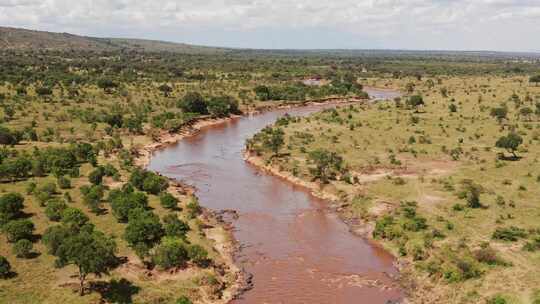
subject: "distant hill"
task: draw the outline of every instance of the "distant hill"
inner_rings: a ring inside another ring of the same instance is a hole
[[[505,52],[483,51],[452,51],[430,50],[400,50],[362,49],[354,50],[332,49],[308,50],[280,49],[245,49],[201,46],[186,44],[153,40],[122,38],[100,38],[83,36],[66,33],[60,33],[5,27],[0,27],[0,49],[32,50],[91,51],[99,52],[110,51],[167,52],[185,54],[205,54],[209,55],[226,54],[233,54],[243,56],[307,57],[314,56],[381,58],[386,59],[399,58],[422,59],[431,58],[449,60],[468,60],[479,61],[502,60],[518,61],[531,60],[540,61],[540,52]]]
[[[64,51],[75,50],[94,51],[98,52],[105,51],[115,51],[124,50],[129,51],[156,52],[191,53],[198,54],[205,53],[209,54],[216,53],[225,53],[229,49],[190,45],[188,44],[168,42],[153,40],[118,38],[99,38],[82,36],[66,33],[58,33],[6,27],[0,27],[0,49],[39,50],[45,49],[50,50],[60,50]]]

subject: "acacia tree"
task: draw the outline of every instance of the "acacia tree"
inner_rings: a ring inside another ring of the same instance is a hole
[[[173,90],[170,86],[166,84],[161,84],[158,89],[163,93],[164,97],[169,97]]]
[[[113,239],[98,231],[87,231],[83,230],[79,233],[71,236],[63,240],[56,253],[58,258],[56,262],[59,267],[64,267],[67,265],[74,265],[78,267],[79,291],[80,296],[84,295],[84,284],[88,274],[94,274],[99,277],[103,274],[107,274],[109,270],[113,268],[116,263],[116,258],[115,254],[117,249],[116,244]]]
[[[412,95],[414,96],[410,96],[406,103],[411,107],[413,107],[415,108],[415,112],[418,112],[420,107],[425,105],[425,103],[422,96],[420,95]]]
[[[337,174],[341,173],[345,170],[344,159],[335,152],[331,152],[326,150],[319,149],[309,153],[309,159],[315,164],[315,168],[310,168],[310,171],[313,175],[315,179],[320,179],[322,183],[328,183],[332,179],[336,178]]]
[[[518,148],[523,142],[523,138],[519,135],[516,133],[512,132],[507,135],[508,136],[503,136],[498,139],[495,145],[498,148],[506,149],[508,152],[512,154],[514,158],[517,158],[516,151]]]
[[[268,148],[273,152],[274,156],[277,155],[280,149],[284,144],[284,133],[282,129],[280,128],[268,128],[264,130],[265,134],[263,141],[263,145]]]

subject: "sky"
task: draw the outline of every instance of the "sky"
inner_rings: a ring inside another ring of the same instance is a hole
[[[479,50],[540,52],[540,0],[0,0],[0,25],[93,36],[155,39],[201,45],[249,48],[287,49],[402,49],[425,50]]]

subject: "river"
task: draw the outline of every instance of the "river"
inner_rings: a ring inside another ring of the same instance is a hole
[[[371,242],[350,233],[347,227],[334,213],[327,210],[325,202],[310,195],[307,190],[261,172],[244,161],[242,155],[245,141],[267,125],[272,123],[279,117],[287,113],[291,115],[306,115],[334,105],[318,105],[299,108],[276,110],[257,115],[238,118],[221,124],[205,128],[199,133],[155,153],[148,168],[196,187],[201,205],[215,210],[230,209],[238,211],[240,217],[233,221],[234,235],[243,248],[238,258],[238,264],[254,275],[254,288],[232,303],[385,303],[390,300],[400,300],[402,293],[390,277],[397,274],[392,256]],[[373,99],[391,98],[400,95],[393,91],[365,88]]]

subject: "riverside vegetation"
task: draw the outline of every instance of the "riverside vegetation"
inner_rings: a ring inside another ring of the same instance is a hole
[[[310,187],[315,193],[333,199],[342,218],[356,231],[380,242],[400,260],[403,281],[412,303],[540,303],[540,204],[539,200],[540,166],[540,90],[536,76],[497,74],[488,76],[473,74],[454,76],[443,74],[429,76],[373,78],[358,79],[362,84],[399,89],[404,96],[390,100],[346,106],[327,110],[302,118],[285,116],[246,142],[248,160],[300,184]]]
[[[21,42],[20,47],[0,49],[0,227],[0,303],[62,302],[67,303],[199,303],[222,302],[234,297],[238,276],[228,252],[218,248],[232,246],[231,236],[197,200],[190,189],[144,169],[141,151],[172,134],[190,130],[194,122],[280,106],[336,98],[365,98],[361,84],[404,88],[417,97],[326,111],[306,119],[284,118],[250,142],[250,149],[272,163],[307,180],[317,177],[327,191],[337,193],[349,206],[343,210],[344,217],[377,220],[373,235],[386,243],[391,250],[414,261],[414,266],[404,268],[419,279],[422,287],[438,286],[432,294],[474,300],[485,296],[523,300],[535,297],[539,259],[536,152],[538,87],[529,84],[523,76],[538,70],[538,63],[490,55],[443,53],[402,54],[398,53],[258,51],[189,48],[190,52],[150,51],[94,40],[90,50],[65,43],[46,49],[47,40],[26,50],[33,40]],[[323,79],[315,85],[305,85],[302,80],[313,77]],[[379,180],[371,173],[382,169]],[[475,73],[485,73],[482,77],[466,76]],[[73,38],[63,35],[52,40]],[[104,44],[112,48],[99,49]]]
[[[298,57],[288,61],[278,58],[236,57],[233,61],[223,55],[218,57],[202,54],[190,54],[108,51],[2,49],[0,59],[0,106],[1,110],[0,143],[0,303],[62,302],[67,303],[94,303],[98,301],[114,303],[212,303],[227,302],[241,290],[238,271],[232,263],[234,239],[210,212],[200,207],[192,190],[144,169],[146,160],[141,152],[177,132],[191,131],[192,125],[201,120],[224,119],[234,114],[287,104],[330,98],[366,97],[349,70],[334,68],[328,82],[320,86],[308,86],[301,83],[302,75],[311,75],[323,69]],[[327,65],[337,61],[328,59]]]

